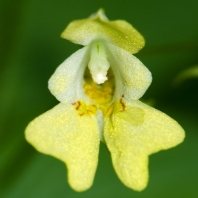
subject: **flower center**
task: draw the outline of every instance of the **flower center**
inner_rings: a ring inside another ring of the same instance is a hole
[[[88,69],[85,71],[84,78],[84,90],[86,95],[91,99],[97,103],[101,105],[104,104],[108,103],[112,100],[114,93],[115,88],[114,77],[113,73],[111,69],[108,71],[107,76],[108,80],[106,81],[102,84],[98,84],[94,82],[92,78]]]
[[[95,41],[97,42],[92,43],[90,51],[90,60],[88,64],[88,68],[85,70],[84,79],[84,90],[86,95],[100,106],[100,105],[108,103],[111,101],[114,93],[115,85],[114,80],[114,76],[112,71],[110,68],[110,64],[107,59],[107,56],[104,44],[99,41]]]

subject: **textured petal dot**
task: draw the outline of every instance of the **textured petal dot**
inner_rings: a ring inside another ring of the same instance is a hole
[[[69,40],[75,43],[83,45],[87,45],[95,39],[103,39],[119,47],[124,49],[129,52],[133,54],[138,52],[138,51],[144,47],[145,41],[143,37],[132,25],[127,22],[123,20],[119,20],[113,21],[102,20],[99,18],[86,18],[88,19],[77,20],[70,23],[66,28],[61,35],[61,37]]]
[[[83,191],[87,189],[92,185],[98,161],[99,139],[99,130],[97,124],[96,118],[93,116],[79,116],[76,110],[73,105],[69,104],[63,104],[61,103],[52,109],[42,115],[38,117],[29,124],[25,132],[27,141],[35,147],[39,151],[43,153],[51,155],[63,161],[67,165],[68,171],[68,179],[71,186],[74,190],[79,191]]]
[[[126,107],[125,111],[118,112],[114,114],[109,118],[106,118],[104,130],[104,137],[109,150],[111,154],[112,158],[113,165],[118,176],[125,185],[133,189],[138,191],[142,190],[146,187],[148,179],[148,155],[159,151],[160,150],[167,149],[175,146],[183,141],[185,135],[183,130],[178,123],[165,114],[139,101],[134,101],[130,103],[126,103]]]

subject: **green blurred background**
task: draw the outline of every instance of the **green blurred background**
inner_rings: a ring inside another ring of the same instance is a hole
[[[198,91],[198,79],[189,79],[174,88],[172,84],[176,76],[182,71],[198,63],[198,0],[192,0],[116,0],[112,1],[102,0],[24,0],[0,0],[0,106],[0,198],[62,198],[66,197],[73,198],[87,198],[91,197],[98,198],[127,198],[131,197],[142,198],[198,198]],[[71,20],[85,18],[101,7],[105,8],[108,18],[113,19],[124,19],[133,24],[144,36],[146,40],[146,47],[138,53],[137,57],[149,68],[153,75],[153,82],[143,98],[145,100],[154,99],[156,108],[168,114],[180,123],[186,131],[186,138],[184,143],[175,148],[155,154],[150,157],[150,180],[147,188],[141,192],[136,192],[125,187],[118,179],[112,167],[110,157],[105,145],[101,144],[99,163],[94,183],[91,189],[82,193],[74,192],[68,185],[66,178],[67,172],[63,163],[51,157],[36,152],[24,139],[24,129],[31,120],[52,107],[58,103],[47,89],[47,82],[57,66],[80,47],[60,38],[59,35]]]

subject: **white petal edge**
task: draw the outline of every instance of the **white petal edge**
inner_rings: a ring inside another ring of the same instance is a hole
[[[49,80],[48,85],[48,87],[52,94],[61,102],[68,102],[72,103],[80,99],[85,100],[86,100],[86,97],[84,93],[83,84],[84,72],[88,62],[89,58],[89,46],[87,46],[77,51],[64,61],[56,70]]]
[[[110,63],[110,65],[114,73],[116,82],[116,87],[114,100],[120,99],[119,98],[124,94],[125,98],[136,100],[142,97],[142,96],[150,85],[152,81],[152,76],[149,70],[145,67],[141,61],[130,53],[116,46],[109,43],[106,43],[106,44],[108,51],[108,57],[107,57]]]

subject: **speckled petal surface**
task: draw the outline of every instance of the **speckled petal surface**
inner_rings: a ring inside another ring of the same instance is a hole
[[[109,150],[111,154],[113,165],[118,176],[123,183],[130,188],[138,191],[142,190],[146,187],[148,180],[148,155],[157,152],[161,150],[170,148],[175,146],[182,142],[185,136],[184,132],[178,123],[165,114],[139,101],[133,101],[130,103],[125,103],[126,107],[124,111],[117,112],[113,113],[110,118],[106,118],[105,122],[104,133],[104,137]]]
[[[100,18],[86,18],[88,19],[77,20],[70,23],[66,28],[61,35],[61,37],[71,41],[72,42],[83,45],[87,45],[93,41],[95,39],[103,39],[117,46],[126,50],[133,54],[138,52],[138,51],[144,47],[145,41],[143,37],[132,25],[127,22],[123,20],[117,20],[113,21],[103,20]]]
[[[88,60],[89,58],[88,53],[89,55],[89,46],[86,46],[76,52],[66,59],[56,70],[49,80],[48,85],[51,92],[59,101],[64,102],[66,101],[71,103],[74,102],[79,99],[83,99],[84,94],[83,85],[84,71],[87,65]]]
[[[108,51],[108,59],[115,76],[116,84],[116,88],[115,97],[116,99],[120,98],[123,93],[126,98],[127,98],[135,100],[139,99],[145,92],[150,85],[152,81],[152,76],[150,72],[144,65],[141,61],[131,54],[129,52],[109,43],[106,43],[106,44]]]
[[[68,177],[69,183],[74,190],[79,191],[83,191],[87,189],[92,185],[98,161],[99,141],[99,131],[97,123],[95,116],[79,116],[76,110],[73,105],[60,103],[52,109],[45,113],[41,115],[31,122],[26,129],[25,133],[27,141],[35,147],[39,151],[43,153],[48,154],[61,160],[67,165],[68,171]]]

